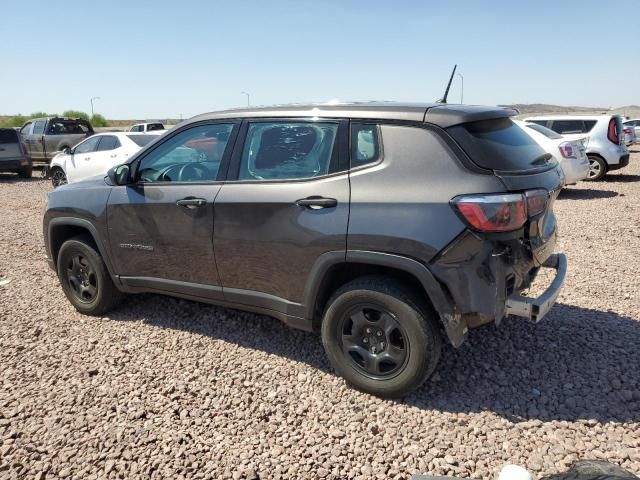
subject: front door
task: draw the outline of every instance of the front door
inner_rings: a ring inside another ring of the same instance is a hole
[[[301,121],[261,120],[245,122],[234,153],[228,181],[223,185],[215,203],[215,251],[225,299],[231,302],[262,307],[301,317],[305,283],[314,264],[322,254],[329,252],[345,252],[349,204],[349,184],[344,145],[346,141],[346,123],[335,120]]]
[[[165,140],[132,162],[133,181],[131,185],[114,187],[109,199],[107,212],[111,250],[117,272],[129,286],[179,293],[216,299],[222,296],[213,247],[214,201],[222,185],[217,181],[221,162],[228,156],[235,125],[231,123],[205,123],[188,127],[167,136]]]

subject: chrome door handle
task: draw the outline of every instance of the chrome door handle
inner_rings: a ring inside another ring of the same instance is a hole
[[[296,204],[303,207],[311,209],[315,209],[328,208],[336,207],[338,203],[336,199],[332,198],[328,198],[317,196],[311,196],[306,198],[297,200]]]
[[[199,198],[190,197],[186,197],[186,198],[176,201],[176,205],[186,208],[191,209],[198,208],[203,206],[207,203],[205,199]]]

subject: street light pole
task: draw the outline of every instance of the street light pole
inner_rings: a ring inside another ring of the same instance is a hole
[[[463,100],[464,86],[464,78],[462,74],[458,73],[457,75],[461,78],[461,104],[463,104]]]
[[[247,99],[247,107],[251,106],[250,105],[250,97],[249,93],[243,91],[240,93],[246,95]]]
[[[100,97],[95,96],[97,97],[93,97],[90,99],[91,105],[91,115],[93,118],[94,114],[94,107],[93,103],[95,99],[96,100],[100,99]]]

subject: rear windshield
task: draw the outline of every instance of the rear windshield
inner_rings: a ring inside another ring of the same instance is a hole
[[[8,144],[19,143],[18,135],[16,129],[0,129],[0,144]]]
[[[152,123],[147,125],[147,131],[151,131],[164,130],[164,128],[163,124],[159,123]]]
[[[536,131],[542,134],[551,139],[559,139],[564,138],[559,134],[550,129],[535,123],[528,123],[526,126],[531,129]]]
[[[155,139],[158,138],[158,135],[146,135],[140,134],[138,135],[127,135],[127,137],[137,144],[137,145],[142,147],[146,145]]]
[[[467,123],[449,128],[449,132],[475,163],[482,168],[501,171],[519,171],[538,168],[556,163],[552,157],[548,154],[521,128],[508,118],[500,118]]]

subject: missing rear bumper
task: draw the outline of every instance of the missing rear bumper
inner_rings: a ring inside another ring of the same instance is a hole
[[[554,304],[560,292],[566,276],[567,266],[567,260],[565,254],[553,254],[547,259],[543,265],[544,268],[552,268],[556,270],[556,275],[554,279],[547,289],[538,298],[533,298],[516,295],[512,295],[507,298],[506,305],[506,314],[516,316],[523,317],[537,323],[547,314]]]

